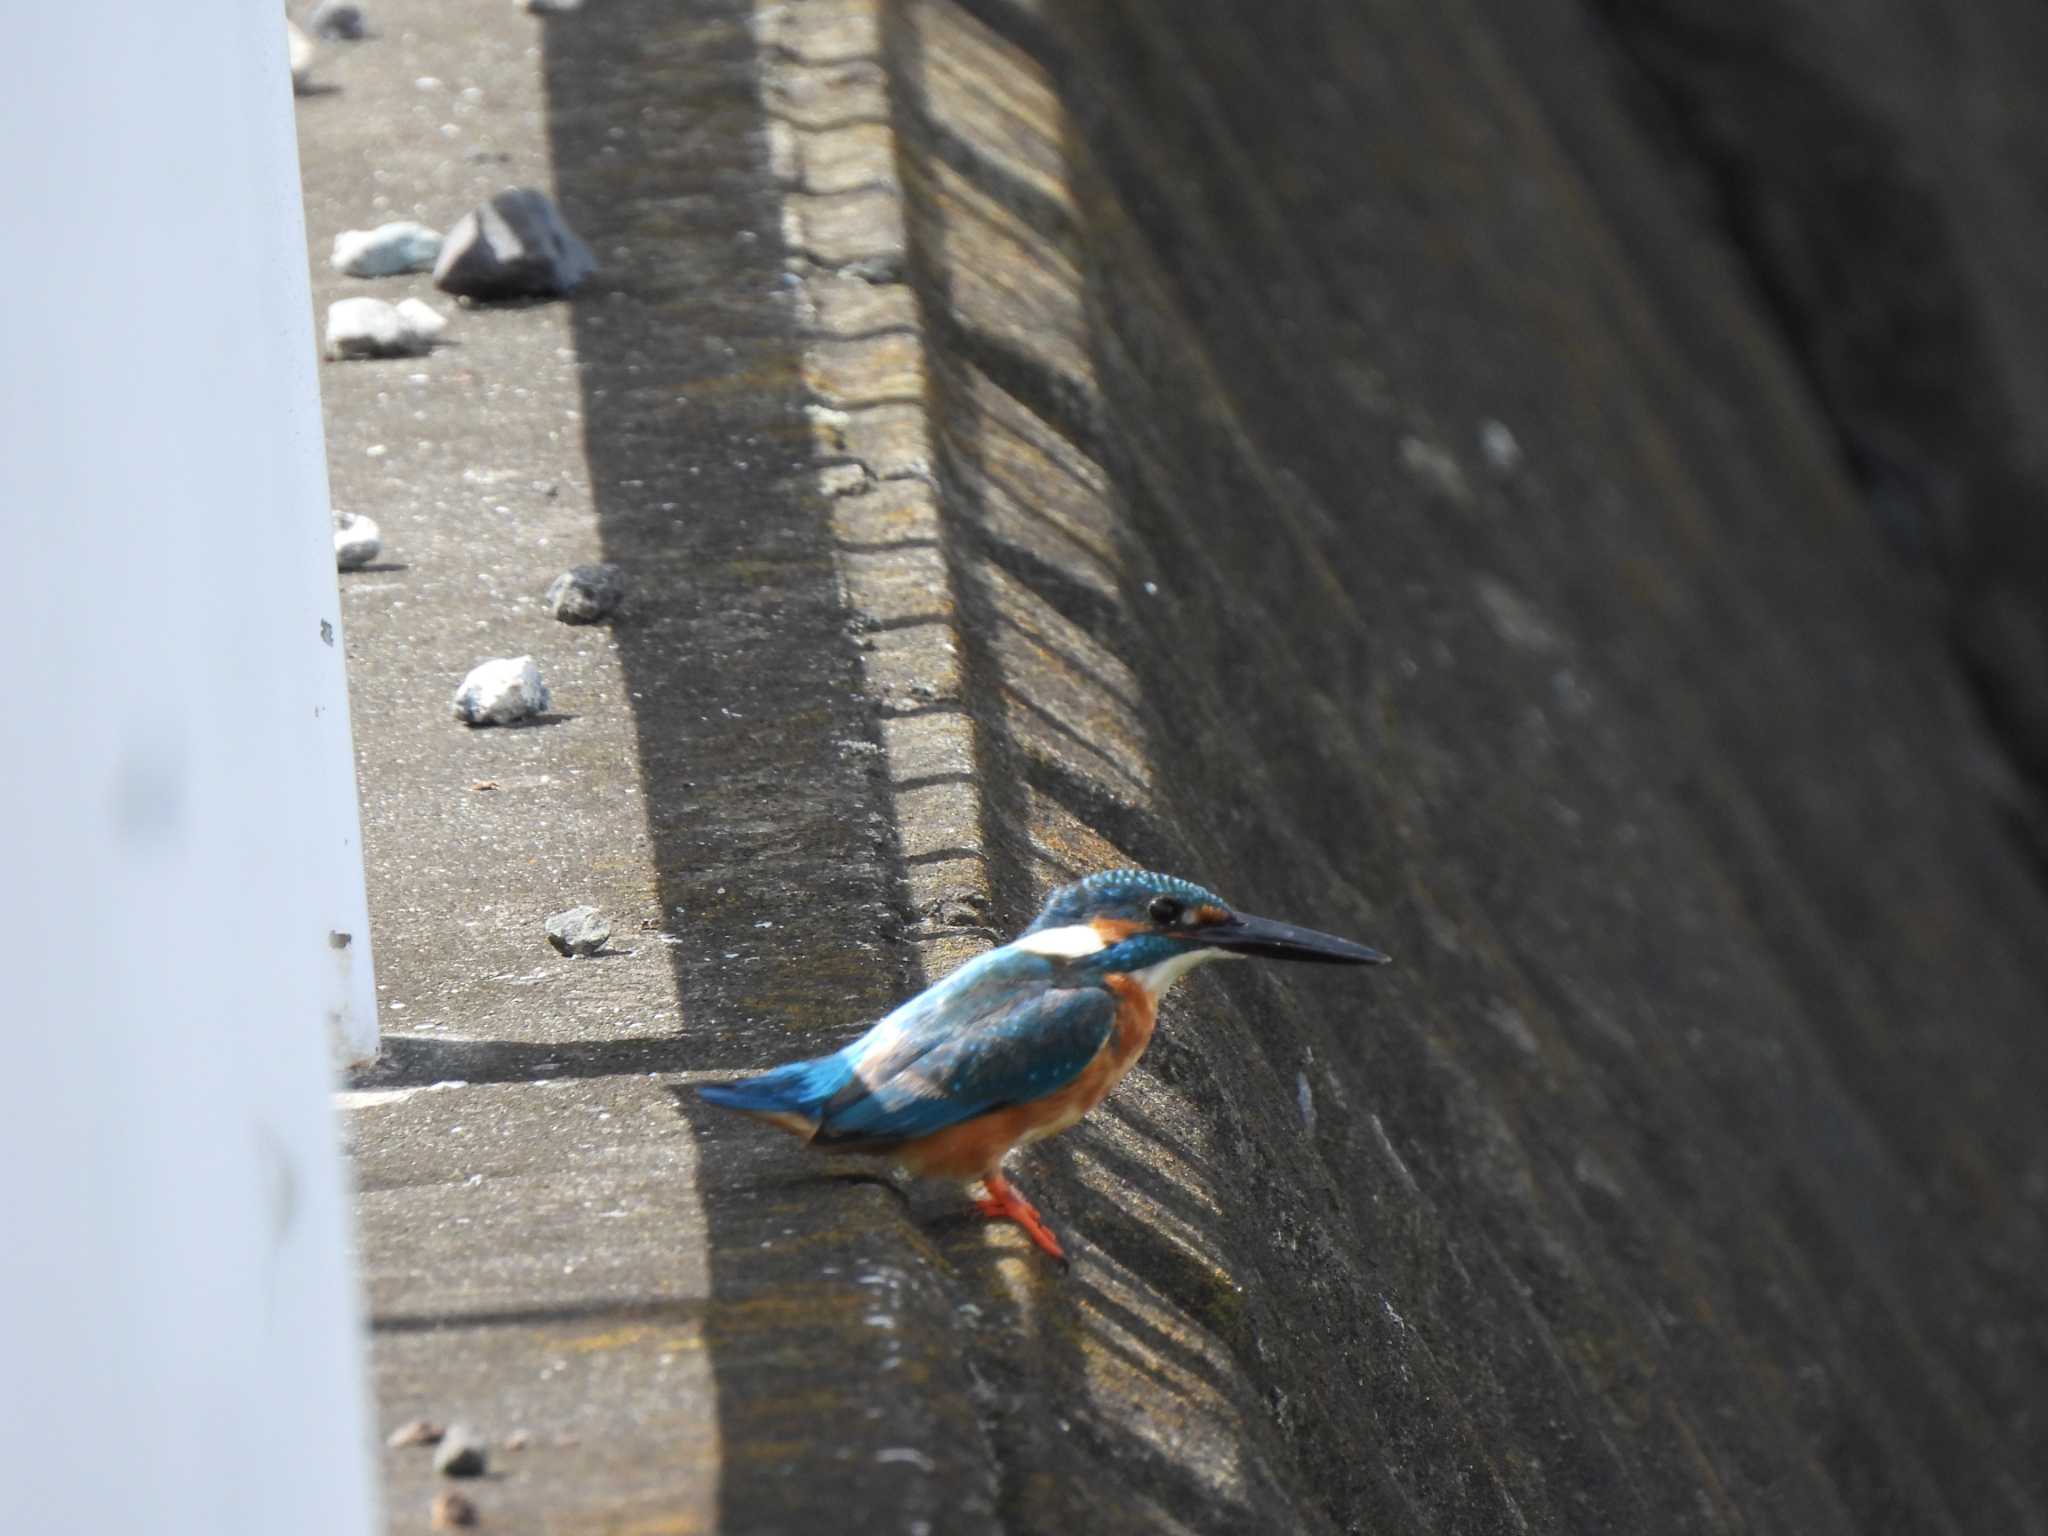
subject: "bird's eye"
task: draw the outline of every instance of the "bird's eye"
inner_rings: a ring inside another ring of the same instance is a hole
[[[1184,903],[1173,897],[1164,895],[1154,898],[1149,907],[1149,915],[1154,922],[1163,926],[1177,923],[1184,914]]]

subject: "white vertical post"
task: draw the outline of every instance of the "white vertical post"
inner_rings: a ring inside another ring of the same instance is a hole
[[[7,349],[0,384],[0,930],[7,955],[0,990],[0,1181],[0,1528],[26,1531],[365,1534],[374,1522],[360,1327],[331,1084],[330,1027],[357,1056],[375,1050],[374,1006],[292,117],[280,7],[251,0],[71,0],[9,14],[10,80],[0,99],[0,295]]]

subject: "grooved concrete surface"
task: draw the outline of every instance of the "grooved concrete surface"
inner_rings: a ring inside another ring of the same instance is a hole
[[[1821,422],[1725,250],[1644,150],[1627,89],[1576,5],[1315,7],[1049,0],[616,0],[552,20],[388,0],[374,42],[325,50],[300,118],[312,237],[402,214],[440,225],[500,183],[550,184],[604,266],[574,304],[460,314],[432,359],[327,369],[336,503],[384,523],[393,567],[343,579],[390,1056],[350,1096],[384,1428],[422,1412],[532,1437],[480,1493],[489,1529],[667,1531],[1987,1531],[2047,1530],[2043,890],[2001,820],[1991,744],[1915,591],[1885,562]],[[835,1044],[910,988],[1023,921],[1047,883],[1122,859],[1181,869],[1246,904],[1382,943],[1400,964],[1363,981],[1244,967],[1184,983],[1145,1064],[1100,1114],[1015,1167],[1078,1255],[1063,1281],[944,1190],[906,1189],[695,1108],[688,1080]],[[557,693],[549,724],[473,735],[447,719],[447,693],[475,658],[533,651]],[[561,565],[600,555],[625,563],[633,595],[613,630],[555,627],[537,595]],[[540,941],[546,913],[588,899],[613,916],[619,957],[568,963]],[[424,1524],[425,1452],[390,1452],[392,1529]]]
[[[1080,1519],[1076,1486],[1161,1529],[1822,1531],[2043,1529],[2044,1232],[2042,883],[2006,817],[2001,763],[1918,587],[1894,569],[1764,311],[1628,111],[1637,98],[1577,6],[1325,6],[928,0],[891,11],[916,264],[937,354],[934,400],[967,577],[960,585],[999,847],[999,910],[1024,911],[1033,881],[1111,853],[1194,870],[1239,899],[1370,937],[1400,961],[1362,997],[1253,966],[1195,980],[1107,1121],[1041,1151],[1039,1185],[1129,1265],[1153,1326],[1211,1342],[1201,1379],[1254,1410],[1229,1427],[1234,1465],[1273,1470],[1218,1497],[1214,1456],[1144,1441],[1144,1415],[1125,1411],[1063,1463],[1033,1437],[1081,1387],[1056,1358],[1025,1359],[994,1439],[1064,1477],[1012,1478],[1011,1523],[1037,1530]]]

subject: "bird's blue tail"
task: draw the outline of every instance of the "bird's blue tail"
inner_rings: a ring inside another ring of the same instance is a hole
[[[726,1084],[698,1085],[699,1096],[713,1105],[757,1115],[806,1138],[816,1131],[826,1103],[852,1078],[852,1068],[839,1054],[791,1063],[757,1076]]]

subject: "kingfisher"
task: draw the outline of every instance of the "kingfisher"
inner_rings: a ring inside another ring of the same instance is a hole
[[[1070,1128],[1107,1096],[1143,1053],[1153,1033],[1159,999],[1187,970],[1210,960],[1256,957],[1355,965],[1385,964],[1388,955],[1342,938],[1236,911],[1210,891],[1188,880],[1144,870],[1118,869],[1092,874],[1054,891],[1033,923],[1017,939],[972,960],[901,1006],[841,1050],[727,1084],[699,1086],[708,1103],[751,1114],[826,1152],[884,1156],[920,1176],[980,1183],[979,1214],[1014,1222],[1064,1270],[1068,1261],[1058,1237],[1001,1170],[1010,1151]]]

